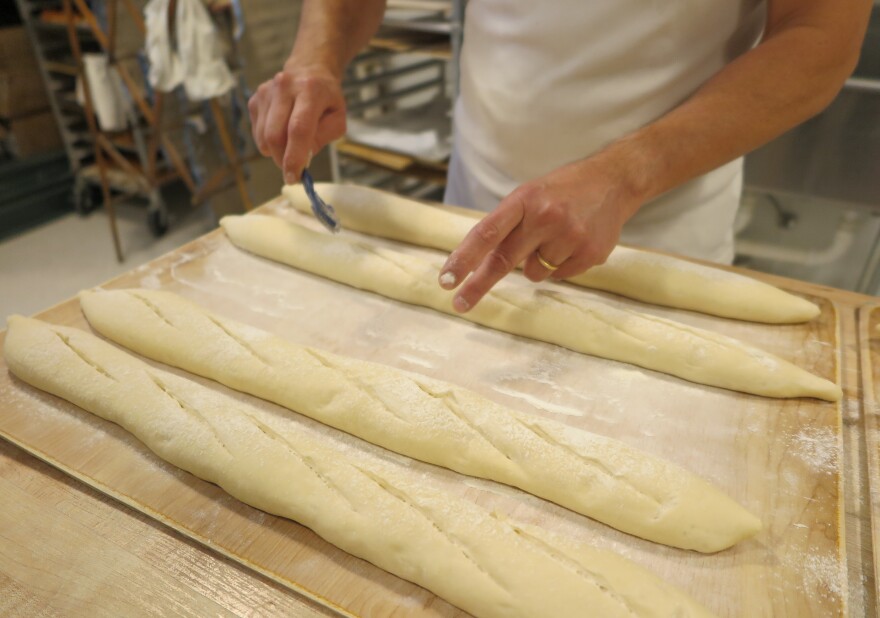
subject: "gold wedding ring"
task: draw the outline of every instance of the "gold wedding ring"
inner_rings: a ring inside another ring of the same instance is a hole
[[[541,254],[539,250],[536,250],[535,254],[536,254],[537,259],[542,266],[551,272],[556,270],[560,267],[557,265],[555,265],[547,261]]]

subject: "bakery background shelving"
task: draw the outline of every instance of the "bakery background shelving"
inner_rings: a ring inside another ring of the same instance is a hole
[[[348,130],[346,136],[330,148],[332,176],[335,182],[353,182],[390,190],[415,197],[440,200],[443,193],[451,150],[452,106],[458,91],[458,71],[465,0],[389,0],[383,23],[366,50],[357,56],[348,69],[343,85],[348,111]]]
[[[101,204],[106,207],[117,260],[122,261],[123,253],[116,226],[115,202],[137,196],[148,202],[147,223],[154,235],[161,235],[167,228],[167,214],[160,188],[178,176],[164,157],[157,158],[160,164],[154,168],[149,165],[147,152],[151,109],[133,104],[147,96],[144,77],[145,65],[140,50],[143,25],[141,14],[142,6],[133,0],[127,0],[121,11],[116,0],[87,4],[81,0],[16,0],[23,23],[32,41],[40,69],[59,128],[71,171],[75,179],[72,197],[76,210],[83,213]],[[111,95],[127,100],[126,117],[119,126],[106,129],[97,109],[95,86],[105,86],[114,91]],[[87,61],[106,58],[107,70],[103,74],[107,81],[100,84],[84,79]]]
[[[66,158],[43,81],[40,76],[36,58],[15,6],[11,3],[0,6],[0,239],[8,238],[31,227],[53,219],[66,211],[72,178],[68,170]]]
[[[197,205],[228,186],[237,186],[241,203],[246,210],[252,204],[246,186],[247,160],[257,156],[244,123],[246,92],[238,65],[234,38],[241,34],[240,23],[227,16],[234,10],[230,2],[212,3],[210,8],[240,87],[221,99],[197,103],[187,100],[180,88],[167,94],[152,90],[147,79],[148,66],[144,49],[146,27],[142,13],[144,0],[16,0],[21,17],[32,41],[75,182],[72,195],[76,210],[83,213],[100,204],[106,208],[117,259],[121,261],[123,254],[115,219],[115,203],[136,198],[147,203],[146,224],[155,237],[167,232],[169,220],[162,190],[168,183],[183,182]],[[174,15],[175,2],[170,3],[169,14]]]

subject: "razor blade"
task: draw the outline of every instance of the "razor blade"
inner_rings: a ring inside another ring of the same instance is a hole
[[[330,232],[337,233],[341,228],[339,221],[332,206],[323,201],[316,192],[314,186],[314,181],[310,173],[307,169],[303,169],[301,176],[301,181],[311,204],[311,208],[315,216]]]

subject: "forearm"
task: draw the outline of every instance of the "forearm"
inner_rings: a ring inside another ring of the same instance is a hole
[[[641,204],[673,188],[751,151],[818,113],[831,102],[855,66],[870,4],[860,0],[847,8],[830,7],[834,10],[864,11],[865,19],[854,19],[846,26],[830,30],[825,24],[828,11],[787,19],[769,28],[762,43],[724,68],[685,102],[656,121],[610,145],[596,156],[623,174],[634,204]]]
[[[441,269],[439,284],[447,290],[460,286],[452,302],[457,311],[468,311],[511,269],[524,261],[524,274],[535,282],[547,277],[568,278],[603,262],[616,244],[625,221],[647,201],[756,148],[817,113],[832,100],[855,64],[872,0],[767,0],[768,14],[766,34],[761,44],[725,67],[682,104],[650,124],[614,142],[596,154],[571,163],[524,183],[502,200],[494,210],[477,223]]]
[[[380,25],[385,10],[385,0],[305,0],[303,4],[297,36],[291,55],[285,64],[285,68],[302,67],[318,67],[328,70],[340,80],[347,65],[368,42]]]

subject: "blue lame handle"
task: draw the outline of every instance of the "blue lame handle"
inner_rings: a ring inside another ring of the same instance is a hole
[[[317,219],[330,231],[334,233],[339,231],[341,227],[334,210],[332,206],[324,202],[317,194],[314,188],[314,182],[312,177],[308,170],[304,169],[301,175],[301,180],[306,193],[311,203],[312,210]]]

